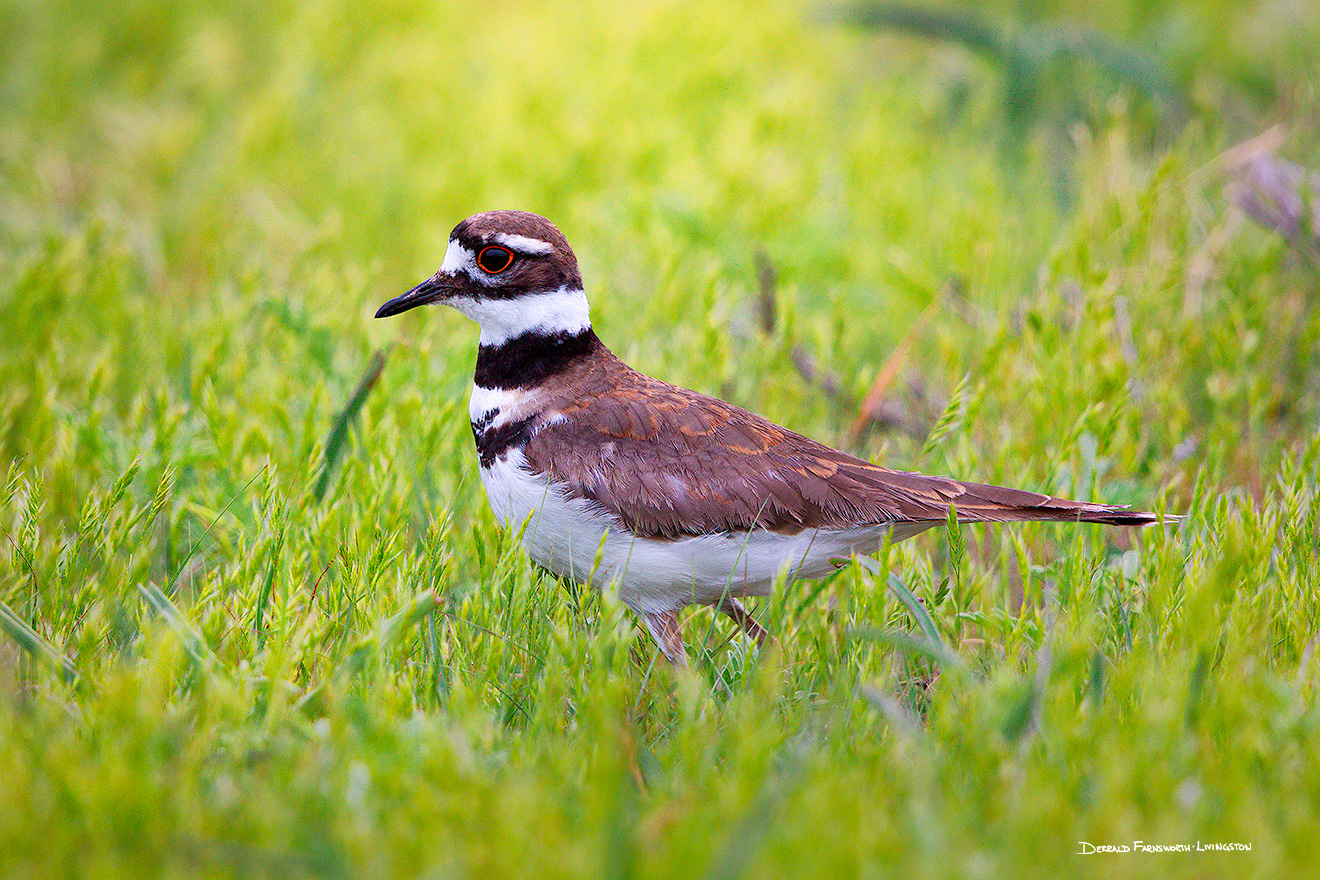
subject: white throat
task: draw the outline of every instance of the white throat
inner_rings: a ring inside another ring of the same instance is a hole
[[[511,339],[530,332],[546,335],[561,333],[575,334],[591,328],[589,308],[584,292],[580,289],[562,287],[557,289],[531,292],[510,299],[455,297],[444,301],[480,325],[480,346],[499,346]]]

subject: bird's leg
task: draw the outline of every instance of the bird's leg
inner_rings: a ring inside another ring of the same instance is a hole
[[[660,612],[645,612],[642,616],[647,628],[668,660],[673,666],[681,668],[687,666],[687,657],[677,609]]]
[[[755,620],[738,599],[726,596],[718,603],[717,608],[732,619],[748,636],[756,640],[758,647],[764,647],[767,642],[775,645],[775,640],[764,627]]]

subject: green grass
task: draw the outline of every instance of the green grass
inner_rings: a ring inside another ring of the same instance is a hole
[[[55,1],[0,4],[0,627],[0,877],[831,876],[969,877],[1296,876],[1320,861],[1320,551],[1320,285],[1313,265],[1232,208],[1216,158],[1229,146],[1283,119],[1289,159],[1320,168],[1319,14],[1302,4],[1089,2],[995,4],[1032,22],[1069,17],[1165,60],[1189,106],[1177,128],[1082,74],[1009,159],[998,73],[957,47],[829,26],[810,4],[556,3],[433,8],[405,3],[97,4]],[[1135,532],[1031,525],[935,531],[821,583],[795,583],[756,608],[784,651],[758,657],[724,620],[692,613],[693,672],[676,676],[614,597],[576,589],[534,569],[485,507],[465,412],[476,330],[442,309],[374,323],[373,308],[433,270],[453,223],[492,206],[535,209],[562,226],[581,259],[599,335],[632,364],[889,464],[1186,514],[1181,524]],[[909,427],[850,439],[855,408],[912,323],[944,288],[948,303],[917,334],[889,398]],[[1132,843],[1250,842],[1250,853],[1075,855],[1080,845]],[[778,272],[778,322],[759,330],[757,252]],[[841,393],[827,395],[793,368],[797,346],[838,375]]]

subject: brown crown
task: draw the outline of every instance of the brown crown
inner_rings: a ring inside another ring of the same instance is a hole
[[[500,283],[481,291],[485,296],[509,298],[532,291],[567,287],[581,289],[582,281],[575,255],[566,237],[552,222],[537,214],[525,211],[499,210],[475,214],[460,222],[452,231],[450,240],[456,240],[475,254],[488,245],[499,244],[497,236],[501,234],[525,237],[550,244],[552,248],[550,254],[521,257]]]

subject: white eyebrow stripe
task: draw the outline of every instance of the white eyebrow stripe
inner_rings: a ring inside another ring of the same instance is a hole
[[[513,250],[526,255],[547,255],[553,251],[553,245],[542,240],[520,235],[505,233],[496,233],[492,238],[497,242]]]

